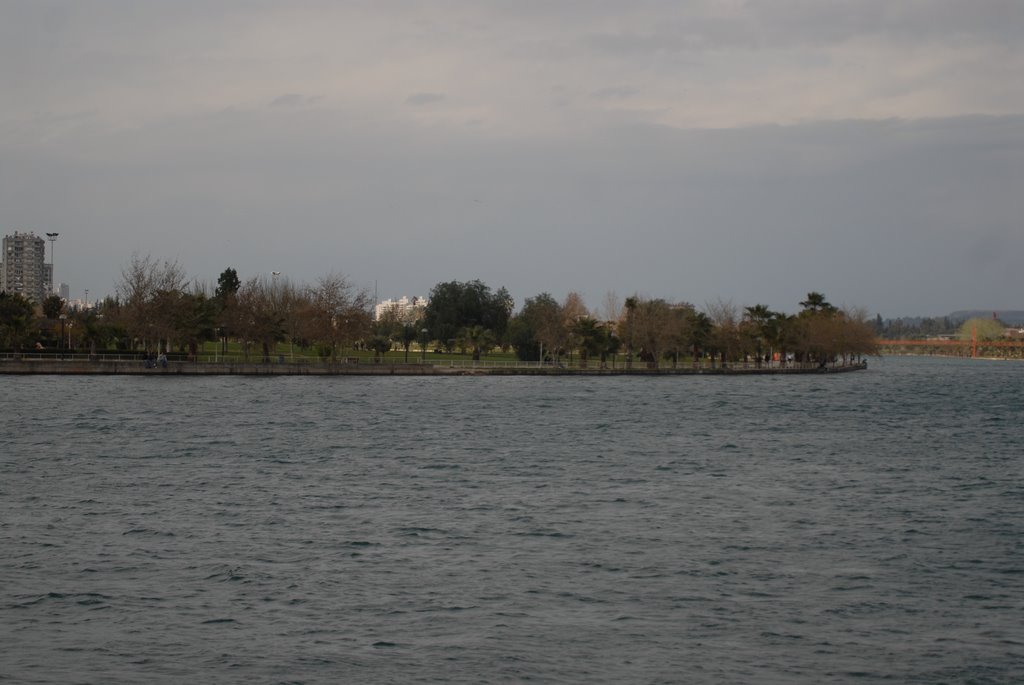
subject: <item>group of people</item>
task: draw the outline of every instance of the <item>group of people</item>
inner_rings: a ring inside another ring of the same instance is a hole
[[[155,368],[159,366],[162,368],[166,368],[168,364],[167,356],[163,353],[161,353],[157,356],[150,353],[145,356],[144,363],[146,368]]]

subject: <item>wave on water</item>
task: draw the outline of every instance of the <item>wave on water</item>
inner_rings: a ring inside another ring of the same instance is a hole
[[[16,682],[564,682],[619,683],[1024,682],[1023,584],[1024,494],[1020,481],[1024,365],[975,364],[970,360],[886,359],[857,374],[816,377],[530,378],[193,378],[159,384],[124,378],[10,378],[0,409],[0,678]]]

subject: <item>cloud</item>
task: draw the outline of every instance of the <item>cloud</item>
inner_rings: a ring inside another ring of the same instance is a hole
[[[363,282],[379,279],[391,294],[423,292],[440,279],[480,277],[512,289],[517,298],[577,288],[599,301],[605,288],[690,300],[761,297],[781,309],[813,289],[890,314],[938,313],[954,307],[1020,308],[1020,302],[991,300],[1024,290],[1013,256],[1024,250],[1019,230],[1024,140],[1024,5],[1018,0],[862,0],[832,4],[815,0],[574,0],[504,4],[441,0],[435,3],[217,2],[144,3],[104,0],[84,4],[13,0],[0,6],[0,203],[10,226],[61,231],[69,281],[102,293],[123,259],[109,245],[178,258],[199,277],[214,278],[229,258],[240,271],[281,270],[308,279],[335,267]]]
[[[599,100],[625,100],[637,94],[637,89],[629,86],[613,86],[600,89],[592,93],[592,97]]]
[[[422,120],[428,105],[445,102],[444,111],[431,111],[431,124],[477,120],[504,134],[557,136],[627,120],[681,127],[722,127],[828,119],[949,117],[978,113],[1003,115],[1024,112],[1024,42],[1024,4],[1016,0],[919,0],[828,3],[815,0],[774,0],[770,2],[637,0],[627,6],[608,0],[507,5],[450,0],[429,4],[343,3],[309,0],[287,3],[219,2],[216,11],[197,1],[146,5],[115,0],[98,0],[86,7],[73,3],[4,2],[0,11],[0,91],[6,94],[0,118],[26,119],[40,113],[93,112],[99,122],[131,127],[147,120],[270,103],[282,108],[309,105],[300,94],[313,92],[367,117],[401,117]],[[610,112],[609,103],[627,97],[631,108]],[[555,100],[547,89],[555,82],[570,89]],[[395,92],[412,94],[395,102]]]
[[[441,93],[435,93],[421,92],[410,95],[406,100],[406,103],[412,106],[422,106],[437,103],[445,100],[445,95]]]
[[[246,274],[280,269],[296,280],[311,280],[334,268],[392,295],[425,291],[441,280],[478,278],[509,289],[519,302],[544,290],[559,294],[578,289],[595,305],[609,289],[704,303],[720,296],[747,305],[762,300],[776,309],[792,308],[808,290],[823,290],[833,301],[866,306],[885,315],[930,314],[971,307],[1020,308],[1008,295],[1024,291],[1024,276],[1012,261],[1024,248],[1018,228],[1024,172],[1014,154],[1024,148],[1024,117],[974,117],[924,120],[852,121],[710,130],[627,125],[555,140],[502,139],[454,128],[420,127],[397,121],[365,121],[339,109],[303,108],[285,119],[264,108],[228,111],[129,131],[93,131],[56,146],[0,147],[0,199],[13,226],[61,231],[65,246],[64,280],[104,293],[132,250],[179,259],[193,275],[209,281],[229,265]]]
[[[272,107],[299,107],[314,104],[322,100],[323,96],[306,96],[295,93],[286,93],[275,98],[268,104]]]

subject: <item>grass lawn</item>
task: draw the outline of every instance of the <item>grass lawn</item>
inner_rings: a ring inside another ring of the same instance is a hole
[[[288,343],[279,343],[271,354],[272,358],[283,356],[286,361],[290,360],[314,362],[326,360],[320,358],[315,348],[300,349],[297,345],[293,349]],[[221,343],[208,341],[203,344],[200,353],[203,357],[226,356],[233,359],[243,358],[245,353],[242,344],[237,342],[228,342],[226,352],[221,351]],[[449,361],[465,361],[472,360],[472,353],[437,353],[428,349],[425,360],[429,363]],[[338,351],[337,359],[355,358],[362,362],[372,362],[375,356],[372,351],[346,349]],[[512,351],[504,352],[496,350],[480,358],[486,361],[516,361],[515,355]],[[400,363],[405,361],[405,351],[397,348],[385,354],[382,361]],[[422,353],[418,348],[412,347],[408,356],[409,363],[416,363],[423,359]],[[260,361],[261,351],[259,345],[251,345],[249,351],[250,361]]]

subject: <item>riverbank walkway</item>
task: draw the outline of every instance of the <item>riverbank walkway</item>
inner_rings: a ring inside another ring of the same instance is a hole
[[[770,364],[736,363],[726,365],[706,363],[690,363],[652,368],[641,362],[626,366],[620,361],[615,366],[598,362],[559,364],[533,362],[473,360],[449,360],[425,363],[388,361],[377,363],[362,361],[317,362],[280,360],[269,363],[238,361],[170,361],[156,364],[135,358],[115,357],[91,358],[87,355],[70,356],[64,359],[37,358],[27,355],[3,355],[0,359],[0,374],[17,375],[139,375],[162,376],[235,375],[252,376],[472,376],[573,375],[577,376],[738,375],[815,374],[856,371],[867,368],[867,362],[840,363],[823,365],[774,362]]]

